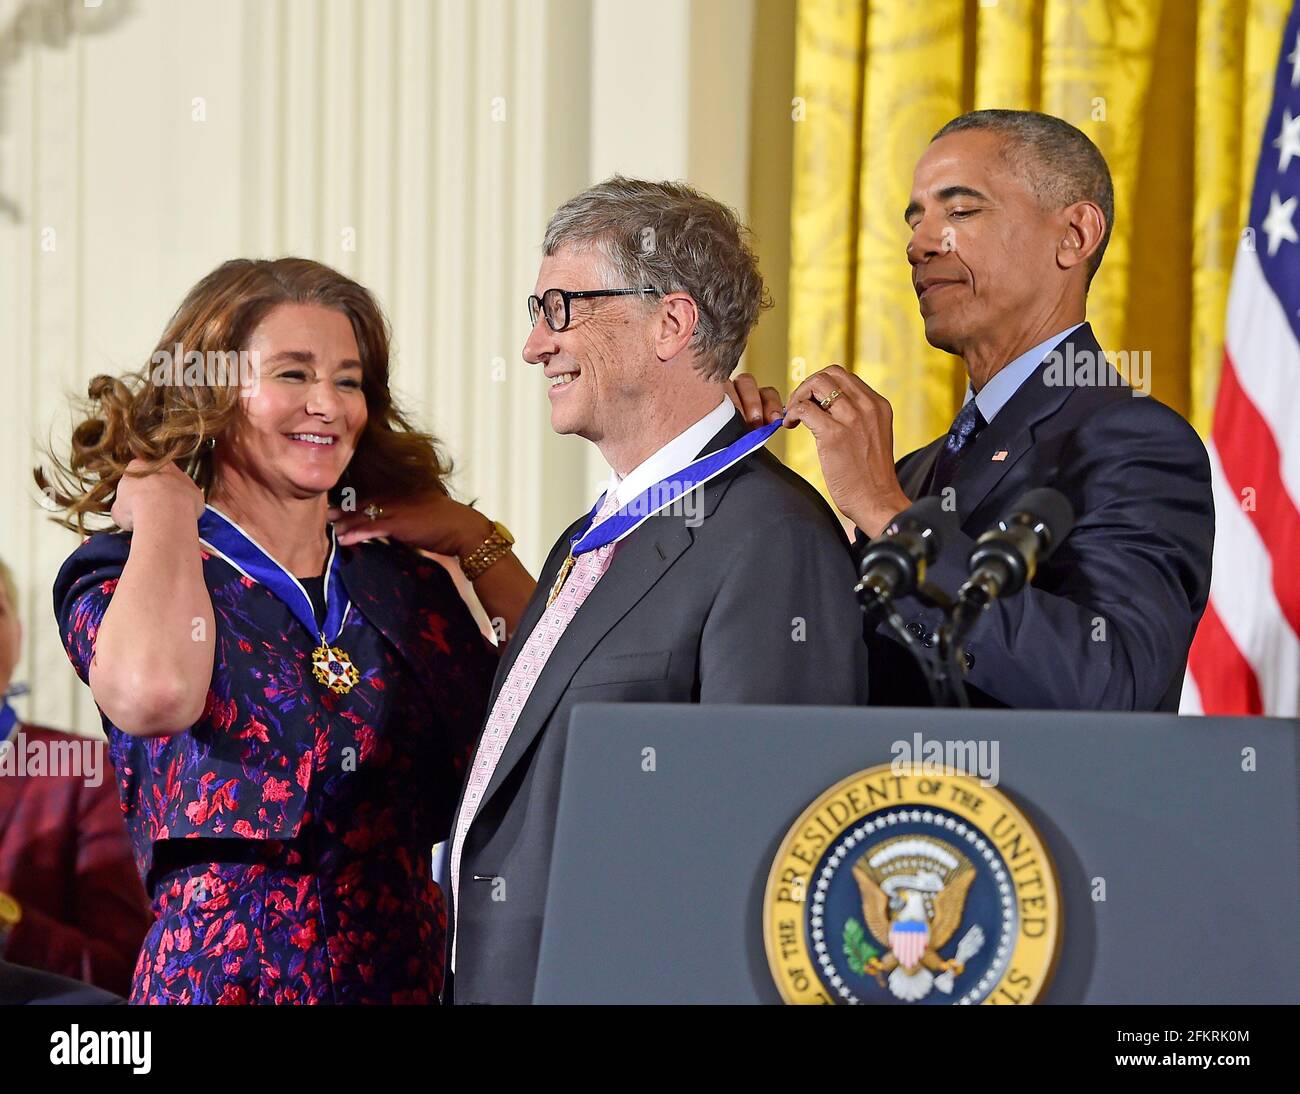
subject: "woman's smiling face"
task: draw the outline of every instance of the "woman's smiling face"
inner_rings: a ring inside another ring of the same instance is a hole
[[[283,304],[271,310],[253,331],[246,347],[258,372],[259,382],[242,396],[242,413],[226,436],[219,440],[214,456],[218,481],[224,470],[232,470],[283,497],[312,497],[329,491],[338,483],[352,457],[367,419],[367,407],[362,385],[363,371],[356,338],[349,318],[345,313],[316,305]]]

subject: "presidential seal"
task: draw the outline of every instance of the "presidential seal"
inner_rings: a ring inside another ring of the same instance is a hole
[[[888,764],[859,772],[825,792],[805,810],[784,838],[767,881],[763,911],[764,940],[771,972],[786,1003],[1011,1004],[1035,1002],[1050,981],[1061,937],[1062,917],[1056,873],[1046,847],[1027,819],[1005,795],[968,775],[923,773],[920,767],[896,770]]]

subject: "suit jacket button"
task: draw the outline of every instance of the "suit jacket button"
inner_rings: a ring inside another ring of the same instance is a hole
[[[967,651],[964,655],[964,660],[966,669],[969,670],[974,667],[975,659],[973,653]]]
[[[932,648],[935,644],[935,634],[928,632],[924,634],[922,641],[923,645],[927,648]]]
[[[919,621],[912,621],[906,625],[906,629],[920,639],[924,633],[924,629]]]

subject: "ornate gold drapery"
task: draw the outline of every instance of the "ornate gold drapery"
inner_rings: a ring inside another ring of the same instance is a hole
[[[965,110],[995,107],[1042,110],[1066,118],[1095,140],[1110,164],[1116,191],[1116,221],[1107,254],[1090,293],[1089,318],[1106,348],[1149,354],[1152,391],[1208,434],[1222,351],[1224,315],[1234,253],[1245,218],[1288,0],[799,0],[796,29],[795,122],[791,230],[789,387],[831,362],[848,364],[893,404],[896,457],[945,432],[966,388],[961,362],[926,345],[905,256],[907,229],[903,220],[914,164],[935,131]],[[786,459],[801,473],[820,483],[812,436],[797,429],[787,439]]]

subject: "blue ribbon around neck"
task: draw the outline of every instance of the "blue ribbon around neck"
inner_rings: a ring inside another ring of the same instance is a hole
[[[330,643],[335,642],[342,629],[350,605],[336,561],[337,545],[332,524],[329,531],[330,549],[323,581],[326,613],[323,629],[317,622],[311,599],[302,584],[241,528],[213,506],[208,505],[199,521],[199,539],[204,546],[221,557],[241,573],[265,586],[284,603],[312,636],[318,636]]]
[[[0,743],[7,741],[19,719],[15,710],[6,702],[0,702]]]
[[[595,526],[591,525],[605,498],[603,493],[583,523],[583,531],[571,537],[571,554],[575,557],[615,542],[627,536],[648,519],[763,446],[783,424],[783,417],[752,431],[725,448],[696,460],[675,474],[657,482]]]

